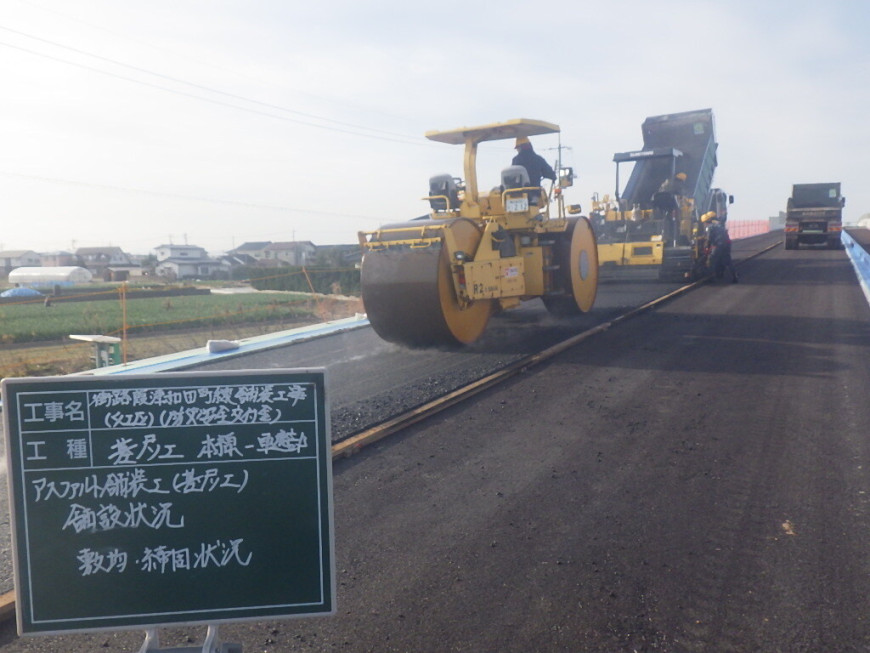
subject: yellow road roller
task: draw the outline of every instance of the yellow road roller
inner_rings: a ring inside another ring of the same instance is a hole
[[[526,167],[513,165],[502,170],[500,184],[487,191],[479,191],[476,167],[478,144],[487,141],[518,139],[560,132],[558,125],[538,120],[518,119],[478,127],[426,132],[428,140],[464,146],[464,178],[442,173],[429,178],[429,214],[417,219],[382,226],[379,230],[358,233],[363,255],[361,267],[361,295],[370,324],[382,339],[411,347],[464,346],[480,338],[492,314],[518,306],[523,301],[539,297],[552,314],[562,317],[590,311],[597,293],[598,263],[595,235],[586,216],[566,215],[563,190],[573,184],[573,169],[556,165],[557,179],[548,189],[531,183]]]

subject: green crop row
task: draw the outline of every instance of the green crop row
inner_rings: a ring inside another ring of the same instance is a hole
[[[259,290],[274,290],[298,292],[313,292],[329,294],[360,295],[360,270],[355,268],[322,268],[312,267],[306,268],[292,267],[264,268],[250,267],[246,269],[251,286]]]
[[[45,341],[62,339],[71,334],[90,334],[119,335],[123,329],[125,314],[128,335],[169,330],[216,327],[232,324],[297,320],[311,313],[310,301],[304,295],[252,293],[226,295],[218,294],[128,299],[123,305],[120,300],[53,302],[48,306],[41,301],[0,305],[0,340],[4,344]]]

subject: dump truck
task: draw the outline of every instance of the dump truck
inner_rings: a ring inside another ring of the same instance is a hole
[[[792,188],[792,195],[787,201],[786,220],[784,230],[784,245],[787,250],[798,249],[801,244],[816,245],[825,245],[831,249],[842,248],[841,238],[842,226],[842,209],[845,204],[845,199],[841,194],[841,184],[837,182],[827,183],[795,184]]]
[[[712,109],[693,111],[647,117],[642,125],[643,150],[614,153],[613,160],[616,164],[616,186],[614,196],[593,196],[590,218],[597,237],[600,264],[604,270],[626,266],[644,266],[657,269],[662,280],[693,280],[706,274],[706,228],[699,217],[712,210],[721,223],[726,222],[728,206],[735,199],[721,189],[711,187],[717,163],[717,147]],[[633,168],[624,189],[620,190],[620,165],[631,163]]]
[[[586,217],[567,215],[563,192],[573,184],[573,169],[556,164],[557,179],[548,190],[530,183],[528,172],[523,166],[508,166],[501,173],[499,183],[489,191],[479,189],[476,165],[478,146],[484,142],[559,133],[560,126],[540,120],[516,119],[500,123],[425,133],[431,141],[464,146],[463,178],[446,173],[429,178],[428,215],[358,233],[363,255],[361,266],[361,296],[370,325],[382,339],[411,347],[470,345],[482,335],[492,314],[521,305],[523,301],[540,297],[548,310],[559,317],[590,311],[597,293],[598,263],[594,232]]]

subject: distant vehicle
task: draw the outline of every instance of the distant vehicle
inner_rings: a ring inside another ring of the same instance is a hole
[[[842,224],[842,209],[845,204],[845,199],[841,194],[841,183],[793,184],[792,196],[788,199],[784,238],[785,249],[789,250],[798,249],[801,244],[816,245],[826,245],[830,249],[839,249],[843,247],[841,240]]]

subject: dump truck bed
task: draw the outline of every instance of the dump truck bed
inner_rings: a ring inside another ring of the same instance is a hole
[[[793,185],[791,201],[791,207],[796,209],[809,208],[841,208],[841,185],[838,181],[830,183],[798,184]]]
[[[644,150],[654,150],[664,148],[673,148],[679,152],[674,172],[684,172],[687,176],[685,184],[685,195],[694,199],[696,207],[704,207],[712,184],[713,174],[717,165],[716,152],[718,145],[715,140],[713,115],[711,109],[701,110],[647,117],[642,126]],[[672,175],[672,162],[667,158],[651,158],[647,160],[637,160],[622,196],[631,205],[640,204],[642,208],[648,208],[651,199],[662,183]]]

